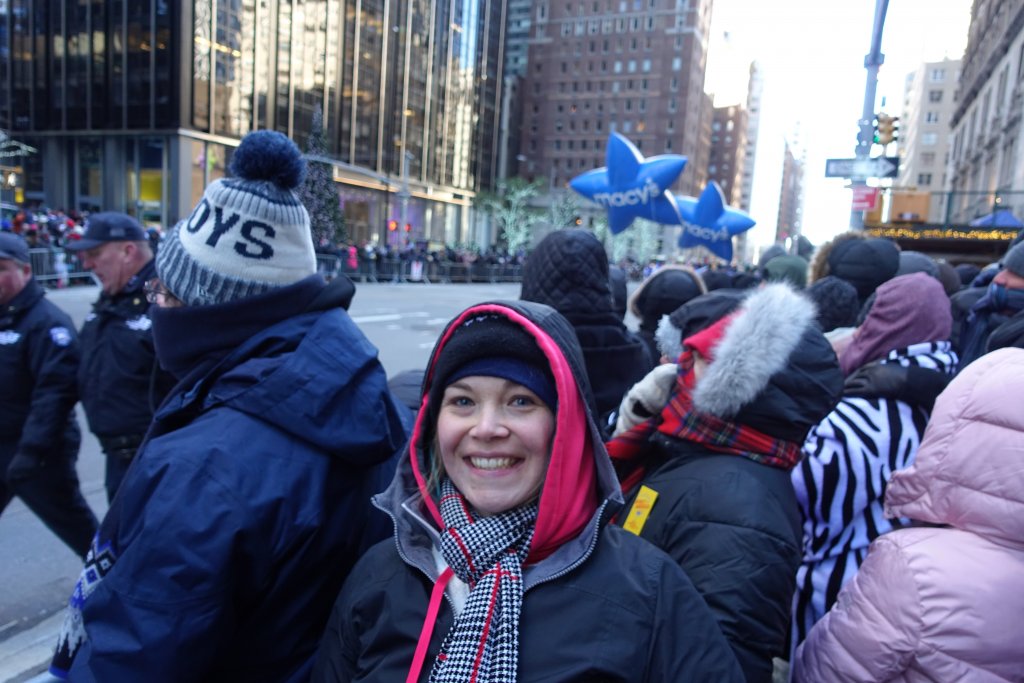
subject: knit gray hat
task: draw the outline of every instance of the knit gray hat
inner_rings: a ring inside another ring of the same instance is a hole
[[[202,198],[189,217],[175,226],[160,245],[156,259],[157,276],[173,295],[187,305],[211,305],[250,297],[292,284],[316,273],[316,263],[308,213],[293,191],[301,182],[306,165],[297,146],[281,133],[265,130],[247,134],[234,153],[230,168],[234,177],[216,180],[208,185]]]
[[[1020,277],[1024,277],[1024,242],[1020,242],[1008,250],[1002,261],[1003,268]]]

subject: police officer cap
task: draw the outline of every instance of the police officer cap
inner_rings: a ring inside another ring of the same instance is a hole
[[[12,259],[24,263],[29,263],[28,245],[19,235],[8,232],[0,232],[0,259]]]
[[[126,214],[118,212],[105,212],[90,215],[86,222],[85,231],[81,239],[68,244],[66,248],[77,251],[91,249],[107,242],[122,241],[144,241],[148,238],[141,225],[132,217]]]

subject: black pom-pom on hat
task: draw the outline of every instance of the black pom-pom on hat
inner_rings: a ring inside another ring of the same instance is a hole
[[[230,165],[230,172],[236,177],[247,180],[266,180],[283,189],[292,190],[299,186],[303,180],[306,164],[298,147],[291,139],[279,132],[270,130],[253,131],[245,136],[234,153]]]

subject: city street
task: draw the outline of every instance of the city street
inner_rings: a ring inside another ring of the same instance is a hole
[[[3,541],[4,553],[0,563],[0,571],[5,587],[0,593],[0,682],[25,681],[44,670],[53,646],[63,607],[73,587],[81,566],[79,559],[49,532],[19,500],[14,500],[0,517],[0,537]],[[390,376],[405,370],[422,368],[439,333],[450,318],[471,303],[494,299],[516,299],[519,294],[519,285],[357,284],[357,292],[350,311],[354,319],[380,351],[382,363]],[[84,417],[79,408],[79,421],[83,428],[83,439],[78,465],[83,492],[98,516],[102,516],[107,507],[103,482],[103,458],[97,442],[85,427]],[[98,292],[98,287],[89,286],[49,292],[50,299],[67,311],[79,328]]]

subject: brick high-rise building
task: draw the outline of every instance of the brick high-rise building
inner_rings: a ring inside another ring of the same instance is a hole
[[[522,177],[549,177],[553,188],[560,188],[580,173],[605,165],[605,150],[609,132],[617,131],[633,141],[645,156],[670,153],[687,155],[689,163],[674,188],[675,193],[696,196],[703,188],[706,177],[711,105],[704,89],[712,0],[593,0],[571,2],[534,0],[527,71],[522,87],[523,106],[519,167]]]
[[[750,64],[746,104],[747,122],[745,137],[744,165],[742,171],[741,196],[738,207],[745,211],[750,211],[753,190],[754,170],[760,122],[761,101],[763,93],[764,82],[760,67],[755,61]]]
[[[739,208],[742,197],[746,147],[747,113],[745,109],[738,105],[715,108],[713,114],[710,153],[708,167],[708,180],[717,182],[722,190],[726,204]]]
[[[784,153],[781,186],[775,238],[775,242],[784,242],[787,238],[796,239],[802,232],[803,179],[805,168],[805,161],[802,153],[796,144],[786,139]]]

